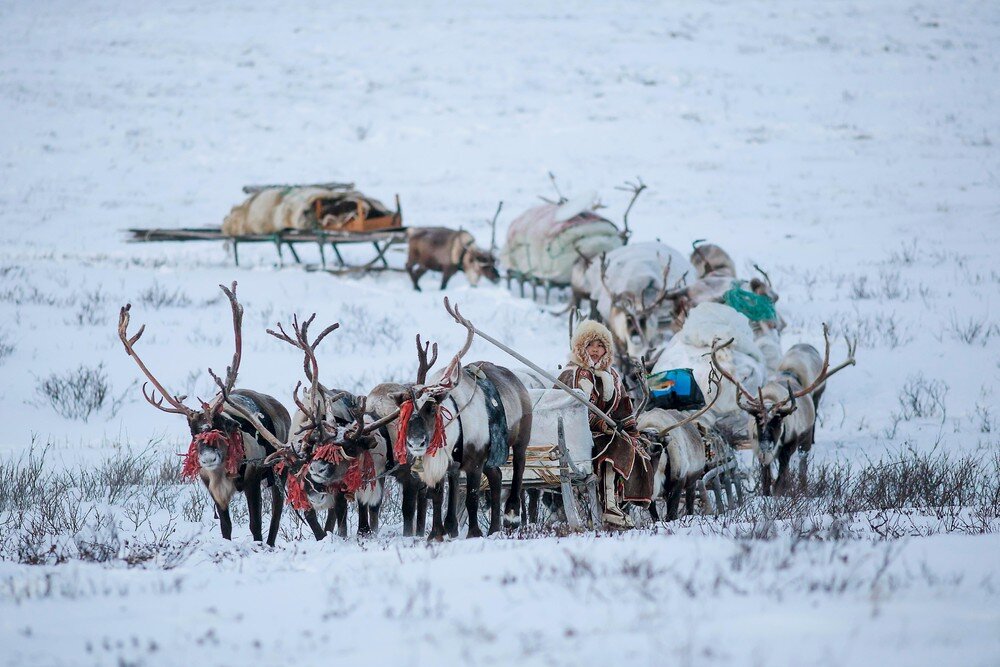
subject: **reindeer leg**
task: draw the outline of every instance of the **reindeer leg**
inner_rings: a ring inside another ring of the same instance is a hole
[[[809,452],[806,449],[800,450],[799,463],[799,485],[803,492],[806,492],[808,483],[807,474],[808,476],[808,458]]]
[[[424,484],[418,481],[417,484],[417,510],[415,530],[417,536],[423,536],[426,531],[426,519],[427,511],[428,489]]]
[[[530,414],[522,418],[519,430],[519,436],[516,441],[512,443],[512,460],[513,468],[512,473],[511,488],[506,501],[503,523],[506,528],[516,528],[521,522],[520,516],[521,494],[526,458],[526,452],[531,430],[531,419]],[[537,519],[537,502],[536,504],[535,522]]]
[[[541,492],[539,489],[528,489],[527,492],[528,499],[527,508],[527,520],[533,524],[537,524],[539,520],[539,503]]]
[[[322,540],[325,536],[326,532],[319,522],[316,511],[313,509],[309,509],[304,512],[304,517],[311,530],[313,531],[315,538],[318,541]]]
[[[694,515],[695,511],[695,502],[696,484],[695,480],[687,480],[685,486],[685,515]]]
[[[430,499],[432,507],[432,525],[431,530],[428,536],[428,541],[442,541],[445,533],[442,517],[443,491],[444,480],[440,480],[435,487],[427,489],[427,494]]]
[[[339,492],[336,496],[333,511],[334,512],[338,536],[346,539],[348,530],[347,519],[348,508],[346,496]]]
[[[679,508],[681,495],[683,488],[679,480],[668,480],[664,492],[664,496],[666,500],[667,508],[667,521],[677,521],[679,514]]]
[[[788,470],[791,457],[797,449],[796,445],[794,444],[782,446],[778,453],[778,462],[779,466],[777,478],[774,486],[776,493],[784,494],[788,486]]]
[[[483,469],[488,480],[490,488],[490,527],[488,533],[491,535],[501,529],[501,520],[502,474],[499,468],[492,467]],[[508,516],[511,511],[515,511],[518,521],[518,525],[520,525],[520,509],[515,510],[508,510]],[[520,506],[520,492],[517,499]],[[504,520],[504,524],[508,523]]]
[[[327,512],[323,530],[326,533],[333,534],[337,528],[337,515],[335,509],[329,509]]]
[[[479,494],[483,473],[483,468],[479,466],[474,469],[466,472],[466,494],[465,503],[468,516],[468,538],[483,537],[478,523]],[[491,529],[494,528],[491,521]]]
[[[418,495],[416,485],[411,479],[406,479],[401,484],[402,490],[403,537],[411,537],[414,533],[414,521]]]
[[[216,504],[216,510],[219,517],[221,530],[223,538],[227,540],[231,540],[232,532],[232,523],[229,509],[221,507],[217,502]]]
[[[270,490],[271,504],[271,515],[269,525],[267,544],[272,547],[275,546],[276,538],[279,530],[280,522],[283,510],[283,497],[277,486],[278,482],[277,479],[271,486]]]
[[[359,537],[366,536],[371,533],[371,529],[369,521],[369,510],[368,506],[363,504],[360,501],[356,504],[358,516],[358,531],[357,533]]]
[[[660,520],[659,513],[656,504],[656,498],[653,498],[649,505],[648,509],[652,523],[658,523]]]
[[[458,538],[458,507],[459,481],[461,472],[457,464],[452,464],[448,473],[448,505],[445,519],[444,526],[449,536],[453,538]]]
[[[375,505],[369,506],[369,520],[372,534],[377,534],[379,526],[379,518],[381,503]]]
[[[761,494],[764,496],[772,496],[772,476],[770,464],[761,464],[760,470],[761,484]]]
[[[422,291],[419,285],[419,280],[427,271],[427,269],[419,265],[411,265],[407,267],[407,271],[411,278],[415,291]]]
[[[263,542],[262,531],[262,502],[260,484],[260,479],[253,475],[247,475],[245,479],[245,495],[247,503],[249,516],[250,528],[254,541],[259,542]]]
[[[457,271],[457,268],[449,266],[447,266],[442,270],[442,275],[441,290],[445,290],[450,279]]]

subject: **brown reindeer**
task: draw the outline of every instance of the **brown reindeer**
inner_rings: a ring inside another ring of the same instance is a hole
[[[287,410],[273,397],[246,389],[234,389],[242,354],[242,325],[243,309],[236,299],[236,281],[229,289],[220,285],[231,305],[236,349],[231,365],[227,367],[225,381],[208,369],[219,388],[219,393],[209,402],[201,401],[201,408],[196,410],[184,405],[185,396],[172,396],[150,372],[134,348],[146,328],[144,324],[135,335],[129,337],[127,331],[130,321],[130,303],[121,308],[118,329],[119,337],[126,350],[155,389],[148,391],[144,383],[142,392],[147,401],[157,409],[186,417],[192,438],[182,472],[183,476],[200,478],[214,501],[223,537],[231,540],[232,526],[229,508],[232,497],[239,490],[246,494],[252,535],[255,541],[262,541],[262,525],[261,488],[264,483],[272,484],[271,496],[272,508],[267,544],[274,546],[282,511],[281,493],[275,490],[273,473],[263,464],[264,458],[283,445],[288,435],[290,423]]]
[[[814,346],[802,344],[794,346],[785,354],[774,376],[754,395],[720,364],[715,354],[733,341],[712,347],[712,363],[716,371],[733,383],[737,389],[737,405],[751,417],[751,436],[761,472],[762,495],[771,495],[773,489],[781,492],[788,486],[787,471],[790,458],[796,451],[809,452],[815,440],[816,410],[827,380],[845,367],[855,365],[856,340],[847,342],[847,359],[833,368],[829,368],[830,346],[828,326],[823,324],[825,351],[822,359]],[[777,478],[772,478],[771,464],[776,460],[778,464]],[[805,484],[805,463],[800,468],[800,483]]]
[[[441,227],[422,227],[408,229],[408,254],[406,269],[412,280],[415,290],[420,291],[419,280],[429,270],[442,272],[441,290],[445,289],[452,276],[459,271],[464,271],[471,286],[476,286],[481,276],[496,284],[501,278],[496,267],[496,257],[492,251],[486,251],[476,246],[475,239],[469,232]]]
[[[379,432],[366,432],[364,401],[359,402],[346,391],[333,392],[320,383],[316,349],[325,338],[339,327],[338,323],[328,326],[313,341],[309,340],[309,328],[316,318],[314,314],[302,323],[294,316],[290,335],[280,323],[277,331],[267,329],[269,334],[303,352],[303,368],[309,387],[303,399],[299,398],[300,382],[292,393],[298,409],[292,420],[292,434],[287,447],[270,459],[286,475],[287,501],[297,509],[305,510],[305,518],[317,539],[322,539],[327,532],[336,532],[343,538],[347,533],[347,503],[351,498],[357,501],[359,536],[377,531],[383,489],[382,480],[388,465],[388,439]],[[320,525],[316,512],[329,510],[324,525]]]

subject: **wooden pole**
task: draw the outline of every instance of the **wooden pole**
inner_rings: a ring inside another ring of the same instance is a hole
[[[570,478],[570,461],[565,438],[563,418],[559,416],[557,420],[557,439],[560,461],[560,485],[564,509],[569,526],[573,528],[580,528],[582,524],[578,512]]]
[[[591,403],[577,394],[575,390],[559,380],[525,357],[477,328],[473,327],[474,333],[512,356],[553,383],[557,387],[562,389],[579,402],[586,406],[589,411],[598,416],[616,431],[619,429],[616,421]]]

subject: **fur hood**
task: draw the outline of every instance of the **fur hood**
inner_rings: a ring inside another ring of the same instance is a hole
[[[571,342],[571,362],[582,368],[606,371],[611,367],[614,351],[612,336],[608,328],[598,322],[588,319],[580,322],[574,332]],[[585,351],[587,345],[596,339],[602,342],[606,349],[606,354],[596,363],[592,365]]]

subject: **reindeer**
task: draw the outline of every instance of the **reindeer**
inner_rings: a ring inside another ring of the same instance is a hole
[[[823,324],[825,350],[822,360],[814,346],[803,344],[794,346],[785,354],[776,372],[763,387],[759,388],[756,397],[718,362],[717,352],[733,341],[714,346],[711,355],[714,369],[737,387],[737,405],[751,417],[751,436],[761,472],[762,495],[772,495],[772,487],[779,492],[788,487],[787,470],[791,456],[798,450],[807,455],[815,441],[816,411],[827,380],[845,367],[855,365],[856,340],[847,340],[847,359],[835,367],[830,369],[830,344],[828,326]],[[806,462],[803,456],[800,465],[800,484],[805,485]],[[773,480],[771,466],[776,459],[778,464],[778,474]]]
[[[500,281],[500,276],[496,266],[495,225],[502,206],[501,201],[492,222],[493,234],[489,252],[477,247],[474,237],[468,231],[437,227],[410,228],[407,233],[408,241],[408,254],[406,269],[411,278],[415,291],[421,291],[419,280],[429,270],[442,272],[441,290],[445,290],[452,276],[460,270],[465,273],[470,284],[475,287],[482,276],[495,284]]]
[[[501,501],[502,479],[500,466],[506,463],[509,450],[513,457],[513,479],[504,509],[503,524],[512,528],[520,523],[521,486],[531,426],[531,404],[527,391],[519,379],[508,369],[486,362],[476,362],[462,366],[461,360],[471,347],[475,331],[474,326],[445,298],[445,308],[453,318],[467,329],[467,340],[444,370],[436,374],[429,384],[414,384],[391,396],[397,407],[391,414],[398,418],[396,448],[397,460],[415,459],[414,468],[422,481],[427,485],[433,508],[432,528],[428,539],[442,540],[446,529],[451,536],[457,536],[457,493],[449,493],[447,522],[442,517],[443,494],[442,483],[446,475],[453,489],[457,487],[459,474],[464,471],[466,478],[466,506],[469,518],[468,538],[483,536],[478,524],[478,502],[483,474],[489,482],[491,515],[489,535],[501,528]]]
[[[383,383],[375,386],[367,395],[367,404],[374,415],[378,417],[392,416],[392,420],[384,426],[390,443],[396,443],[398,438],[398,424],[395,418],[399,411],[397,398],[409,394],[413,387],[423,385],[426,381],[426,375],[438,358],[438,344],[422,343],[419,333],[416,337],[416,346],[418,358],[418,369],[415,383],[408,384],[392,383]],[[396,462],[396,468],[393,474],[403,489],[402,505],[403,523],[403,535],[407,537],[415,535],[423,536],[425,532],[427,497],[427,487],[412,469],[412,465],[405,460]],[[453,483],[449,489],[450,493],[458,493]],[[432,356],[428,362],[428,350]],[[389,452],[395,455],[391,448]]]
[[[637,410],[637,429],[654,445],[649,449],[656,466],[654,477],[654,498],[660,496],[667,502],[667,522],[678,519],[680,494],[684,490],[686,514],[694,514],[696,483],[703,477],[710,466],[701,425],[698,420],[712,409],[721,392],[717,390],[714,399],[703,408],[687,416],[678,411],[654,408],[647,411]],[[649,400],[648,386],[643,383],[643,398],[640,405],[645,407]],[[654,501],[649,508],[651,518],[655,521],[660,520]],[[713,374],[709,381],[718,387],[719,377]],[[703,501],[707,501],[703,491]]]
[[[622,371],[622,378],[632,378],[639,372],[649,372],[655,364],[659,356],[655,349],[662,337],[660,318],[662,305],[678,292],[680,282],[684,280],[683,275],[671,289],[669,282],[673,258],[669,256],[663,268],[659,287],[652,279],[643,290],[620,292],[611,289],[607,282],[608,260],[605,255],[601,260],[599,273],[600,283],[609,298],[610,305],[607,312],[607,324],[614,338],[617,364]],[[641,368],[634,365],[637,358],[646,360]],[[630,393],[634,393],[636,387],[628,386]],[[648,292],[654,293],[648,298]]]
[[[185,456],[182,477],[200,478],[214,501],[223,537],[231,540],[232,524],[229,508],[232,497],[239,490],[246,494],[252,535],[255,541],[262,541],[261,483],[271,484],[271,514],[267,544],[274,547],[282,510],[281,493],[275,488],[273,474],[263,463],[265,457],[283,445],[288,436],[290,423],[288,411],[273,397],[246,389],[234,389],[242,354],[242,327],[243,307],[237,302],[235,280],[230,288],[220,285],[231,305],[235,342],[235,351],[231,365],[227,367],[225,381],[208,369],[219,388],[219,394],[209,402],[201,401],[201,409],[195,410],[185,405],[186,396],[171,395],[147,368],[134,347],[144,332],[145,324],[130,338],[127,332],[130,321],[130,303],[121,308],[117,333],[124,347],[154,388],[148,391],[145,382],[142,388],[143,397],[154,407],[168,413],[184,415],[187,419],[192,441]]]
[[[305,510],[305,518],[317,540],[335,531],[343,538],[347,533],[347,502],[351,497],[357,501],[359,537],[377,531],[379,511],[383,495],[382,479],[388,467],[388,437],[377,429],[370,429],[364,422],[366,404],[345,391],[333,392],[320,383],[316,348],[327,336],[340,327],[338,323],[328,326],[313,341],[309,341],[309,329],[316,317],[315,313],[301,324],[294,316],[290,335],[279,322],[277,332],[268,328],[267,333],[303,352],[303,370],[310,385],[304,401],[298,397],[302,382],[298,382],[292,395],[298,409],[292,420],[292,435],[288,445],[268,460],[286,474],[288,502],[296,509]],[[328,510],[324,526],[320,525],[316,512]]]

